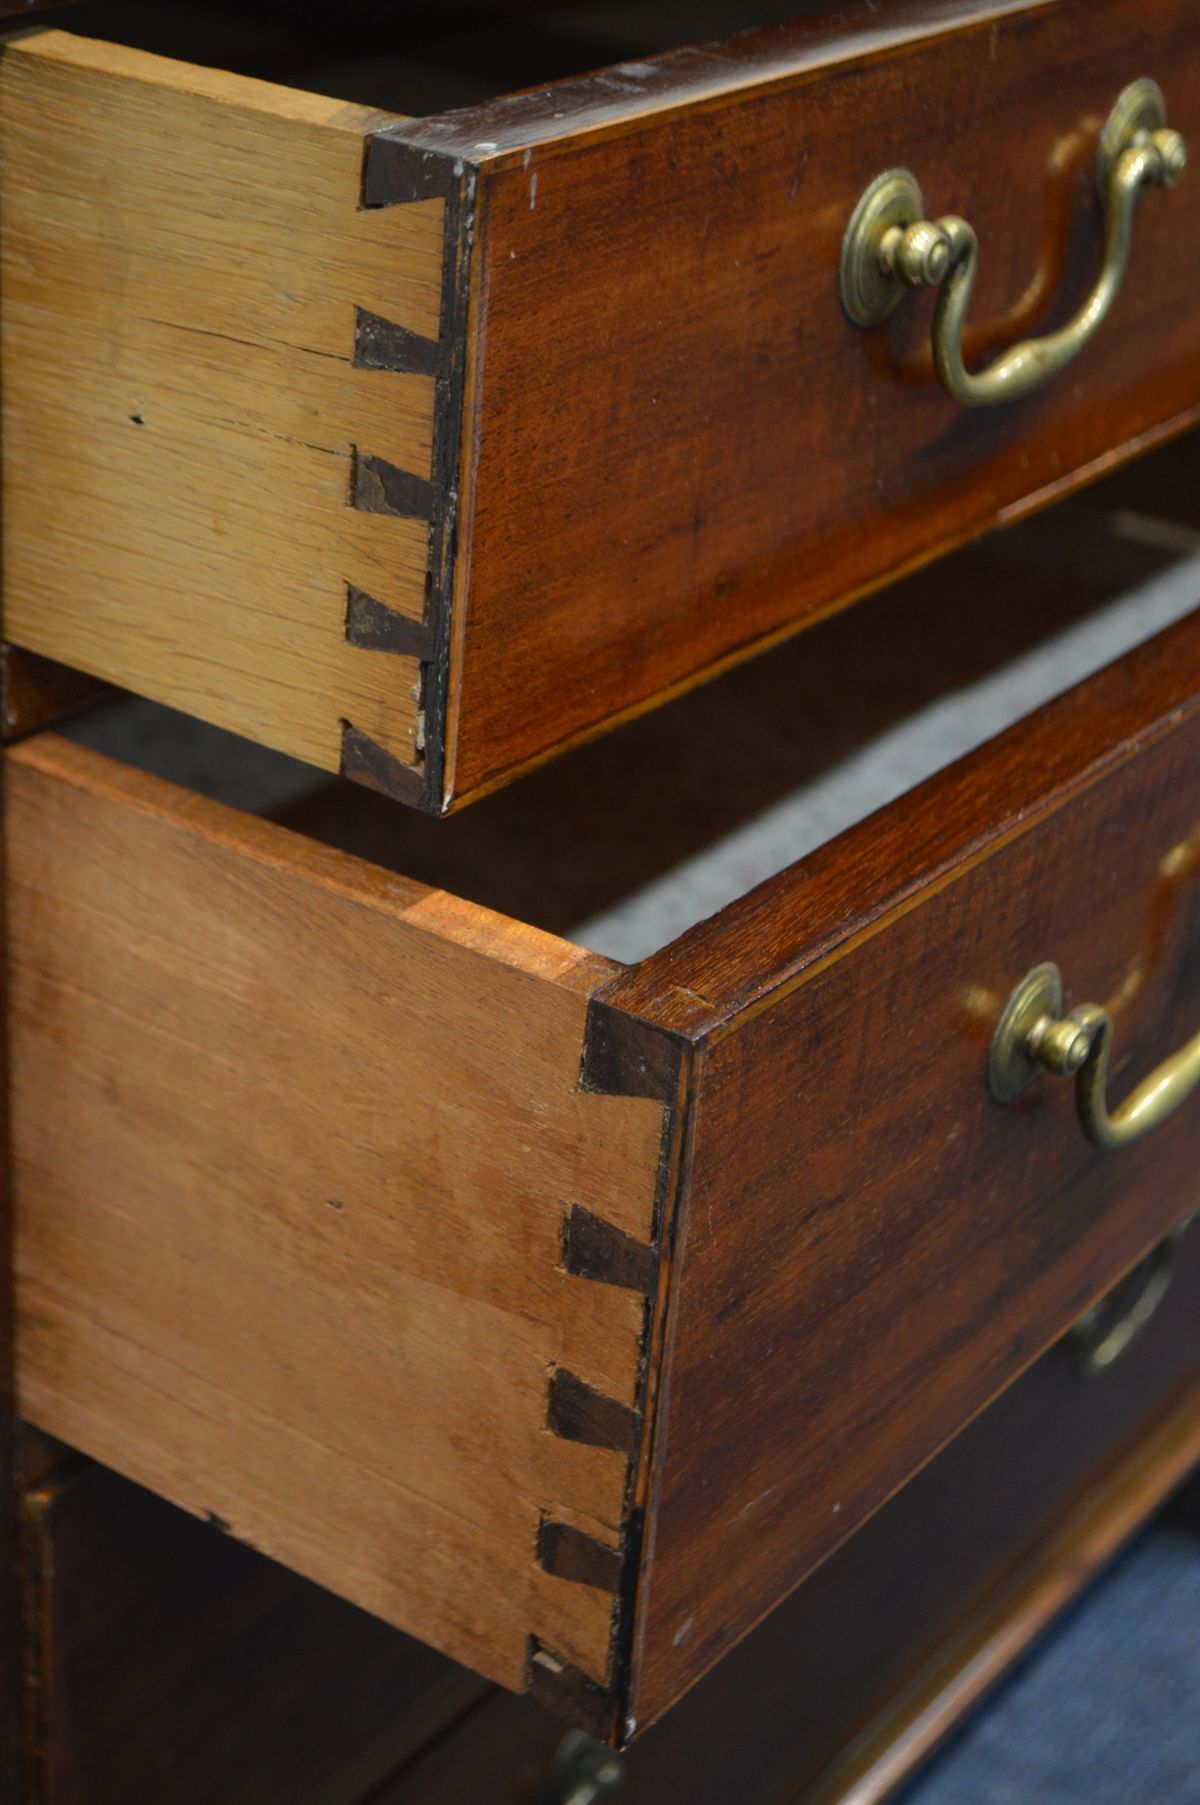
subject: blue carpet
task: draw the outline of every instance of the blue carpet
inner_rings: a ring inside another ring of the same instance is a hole
[[[896,1801],[898,1805],[1200,1805],[1200,1539],[1160,1524],[1144,1535],[1092,1592],[1036,1646],[1031,1656]]]

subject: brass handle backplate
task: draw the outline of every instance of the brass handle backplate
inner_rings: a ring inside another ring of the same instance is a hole
[[[1093,288],[1072,319],[1056,331],[1012,345],[979,374],[964,366],[963,333],[977,266],[978,239],[968,221],[953,215],[927,221],[920,186],[908,169],[891,169],[873,180],[857,204],[843,241],[839,290],[845,311],[855,324],[869,328],[887,317],[909,288],[940,288],[931,336],[934,365],[945,390],[964,407],[988,406],[1026,395],[1073,361],[1106,318],[1120,289],[1129,262],[1134,214],[1142,192],[1149,186],[1173,187],[1185,171],[1187,152],[1182,134],[1167,127],[1163,94],[1155,82],[1141,79],[1122,92],[1102,132],[1095,171],[1104,215],[1104,246],[1100,271]]]
[[[989,1056],[988,1081],[991,1094],[998,1103],[1011,1103],[1040,1070],[1075,1078],[1078,1113],[1086,1137],[1096,1146],[1109,1150],[1135,1141],[1168,1118],[1200,1083],[1200,1033],[1164,1061],[1110,1114],[1107,1102],[1108,1068],[1112,1037],[1112,1016],[1097,1004],[1082,1004],[1063,1017],[1061,976],[1056,966],[1045,963],[1033,969],[1011,993],[995,1031]]]

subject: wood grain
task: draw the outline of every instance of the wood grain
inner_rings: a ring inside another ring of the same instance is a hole
[[[663,1111],[654,1100],[595,1095],[578,1086],[588,994],[613,968],[564,944],[44,736],[8,754],[19,1404],[30,1420],[197,1513],[219,1515],[238,1536],[509,1686],[523,1686],[530,1635],[587,1675],[607,1676],[612,1594],[543,1571],[536,1558],[539,1522],[562,1519],[614,1548],[622,1537],[629,1449],[555,1435],[547,1419],[550,1375],[566,1369],[600,1401],[602,1420],[634,1420],[646,1300],[630,1288],[573,1277],[562,1266],[564,1208],[572,1200],[639,1241],[651,1240]]]
[[[1033,964],[1052,957],[1062,966],[1069,1002],[1100,999],[1117,1015],[1114,1087],[1124,1088],[1195,1031],[1200,1012],[1200,899],[1196,772],[1200,767],[1200,615],[1193,616],[745,899],[602,993],[602,1006],[653,1019],[685,1040],[693,1064],[684,1202],[675,1217],[670,1331],[655,1428],[654,1507],[634,1651],[633,1714],[643,1723],[663,1709],[1029,1362],[1194,1202],[1195,1104],[1118,1158],[1098,1156],[1080,1135],[1069,1085],[1044,1082],[1007,1111],[989,1100],[984,1077],[988,1044],[1005,995]]]
[[[662,895],[674,872],[792,797],[816,786],[844,760],[880,759],[876,742],[905,719],[998,671],[1168,570],[1181,548],[1200,544],[1200,436],[1192,434],[1124,467],[1103,481],[822,621],[803,635],[521,779],[447,818],[436,820],[337,779],[314,778],[311,791],[279,816],[287,826],[570,939],[600,912],[612,911],[643,888]]]
[[[868,335],[846,322],[834,294],[841,235],[857,196],[885,160],[915,167],[932,206],[967,213],[983,243],[968,354],[974,364],[1017,336],[1060,324],[1092,282],[1102,234],[1092,166],[1102,118],[1135,73],[1162,79],[1173,123],[1200,140],[1200,37],[1184,0],[903,0],[885,10],[854,3],[416,122],[53,32],[26,32],[0,58],[3,115],[6,632],[27,648],[179,706],[435,812],[450,809],[1003,520],[1057,496],[1182,427],[1200,411],[1200,342],[1192,305],[1200,259],[1181,195],[1149,194],[1139,211],[1132,276],[1102,336],[1059,383],[1015,406],[963,414],[940,391],[928,355],[931,298],[909,299],[885,329]]]
[[[406,766],[420,765],[420,659],[347,641],[348,588],[413,622],[423,618],[429,546],[428,510],[370,512],[348,505],[357,457],[375,457],[429,484],[436,379],[426,371],[366,367],[356,360],[357,315],[363,308],[430,342],[440,336],[443,202],[437,198],[382,212],[359,207],[365,140],[389,116],[53,31],[33,31],[10,40],[0,55],[0,206],[3,210],[3,632],[22,646],[252,736],[331,771],[340,769],[345,720]]]
[[[824,1805],[863,1805],[907,1774],[1028,1644],[1048,1616],[1084,1587],[1124,1538],[1163,1500],[1196,1450],[1200,1239],[1184,1243],[1176,1283],[1156,1320],[1099,1383],[1085,1378],[1067,1347],[1055,1347],[1008,1390],[625,1754],[621,1798],[631,1805],[725,1805],[735,1797],[807,1802],[817,1788]],[[494,1694],[383,1793],[378,1805],[456,1805],[483,1792],[499,1805],[525,1805],[550,1763],[559,1732],[527,1702]]]
[[[861,191],[882,168],[901,162],[916,170],[932,209],[965,213],[983,242],[968,353],[974,366],[1007,341],[1063,322],[1093,282],[1102,237],[1093,166],[1099,127],[1124,85],[1141,73],[1162,81],[1174,125],[1200,139],[1200,41],[1190,0],[1030,0],[1026,5],[915,1],[883,8],[858,4],[384,132],[372,142],[367,197],[403,199],[435,160],[474,171],[472,301],[448,713],[445,799],[463,800],[1013,514],[1049,499],[1180,425],[1200,407],[1200,342],[1192,299],[1200,274],[1200,248],[1181,231],[1188,200],[1151,194],[1139,211],[1131,279],[1100,339],[1059,382],[1021,404],[965,414],[941,392],[928,350],[932,299],[909,299],[885,329],[868,335],[845,320],[835,293],[842,233]]]
[[[1011,1113],[988,1103],[982,1077],[988,1037],[1005,992],[1039,958],[1059,959],[1072,997],[1096,995],[1116,1007],[1119,1086],[1191,1031],[1198,1007],[1195,765],[1200,721],[1200,616],[1194,616],[625,974],[557,939],[43,737],[8,754],[21,1403],[34,1420],[479,1668],[620,1739],[654,1718],[1005,1385],[1192,1202],[1188,1114],[1117,1160],[1088,1154],[1064,1088],[1045,1082]]]

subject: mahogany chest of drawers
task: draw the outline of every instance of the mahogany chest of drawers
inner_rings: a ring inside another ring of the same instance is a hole
[[[1195,1192],[1200,995],[1200,560],[1192,423],[1200,402],[1199,241],[1185,147],[1200,139],[1200,29],[1184,0],[912,0],[825,8],[691,50],[665,17],[611,24],[600,74],[559,18],[548,83],[482,99],[427,19],[345,34],[224,15],[94,7],[0,49],[0,484],[13,1412],[110,1472],[45,1459],[25,1475],[25,1626],[68,1616],[47,1541],[104,1495],[187,1541],[180,1505],[293,1571],[299,1639],[324,1587],[372,1674],[407,1661],[359,1612],[440,1652],[427,1670],[483,1737],[435,1735],[451,1766],[501,1744],[544,1771],[562,1726],[483,1687],[528,1693],[664,1789],[687,1723],[733,1721],[768,1649],[822,1646],[857,1560],[897,1570],[962,1483],[978,1525],[878,1674],[847,1663],[836,1739],[760,1724],[797,1787],[831,1786],[855,1764],[887,1783],[886,1722],[915,1755],[934,1739],[901,1683],[954,1706],[952,1639],[1043,1621],[1073,1535],[1101,1554],[1168,1492],[1195,1454],[1196,1337],[1186,1261],[1124,1392],[1070,1376],[1062,1338],[1133,1272],[1095,1337],[1105,1363],[1157,1308]],[[997,1472],[1026,1400],[1037,1429],[1081,1411],[1079,1450],[1044,1462],[1023,1516]],[[49,1727],[31,1760],[48,1805],[70,1798]],[[132,691],[60,734],[47,721],[107,685]],[[669,698],[803,627],[791,644],[681,700]],[[400,1800],[434,1798],[385,1736]],[[86,1724],[64,1702],[61,1733],[95,1773]],[[101,1680],[75,1650],[56,1699]],[[465,105],[424,104],[448,60]],[[969,541],[1054,501],[1052,511],[972,550]],[[488,793],[607,726],[620,731]],[[346,1719],[345,1770],[368,1796]]]

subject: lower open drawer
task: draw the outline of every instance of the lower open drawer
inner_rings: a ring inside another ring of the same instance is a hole
[[[8,641],[439,813],[450,810],[998,523],[1040,506],[1200,418],[1200,241],[1193,229],[1194,177],[1167,193],[1200,138],[1200,34],[1191,0],[900,0],[888,6],[797,0],[766,12],[745,0],[593,7],[388,6],[349,0],[340,8],[99,0],[0,43],[1,628]],[[926,213],[968,221],[908,275],[943,285],[901,298],[885,230]],[[1034,339],[1022,376],[996,356]],[[1023,392],[1036,362],[1043,380],[1078,351],[1040,394]]]
[[[1070,1004],[1103,1002],[1115,1018],[1114,1098],[1196,1030],[1200,1015],[1200,617],[1193,614],[643,960],[627,966],[393,871],[395,813],[375,797],[379,861],[321,843],[315,806],[302,835],[51,735],[6,755],[19,1408],[28,1419],[514,1689],[528,1688],[615,1741],[656,1717],[1195,1205],[1197,1098],[1135,1146],[1101,1153],[1075,1121],[1072,1083],[1043,1073],[1009,1106],[988,1094],[989,1047],[1008,994],[1033,966],[1057,962]],[[536,859],[519,841],[511,879],[538,918]],[[553,846],[565,871],[601,817]],[[448,874],[463,840],[440,841]]]

